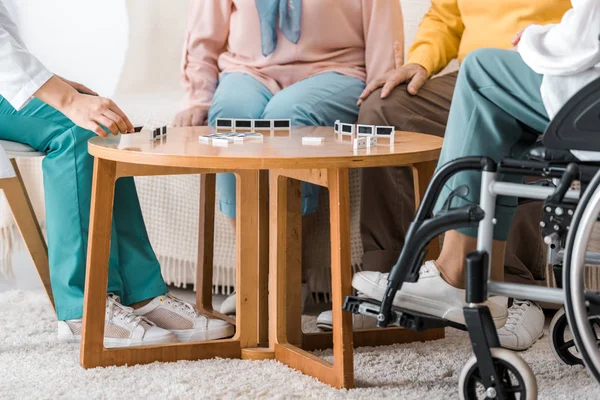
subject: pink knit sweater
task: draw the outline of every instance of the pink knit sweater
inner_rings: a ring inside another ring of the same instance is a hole
[[[254,0],[192,0],[184,49],[182,68],[182,83],[186,92],[184,108],[197,105],[210,106],[221,73],[242,72],[255,77],[274,93],[301,80],[322,72],[335,72],[360,79],[367,82],[382,75],[397,65],[403,64],[403,21],[399,0],[303,0],[301,39],[297,44],[290,43],[278,30],[278,44],[274,53],[267,57],[263,56],[261,49],[260,23]]]

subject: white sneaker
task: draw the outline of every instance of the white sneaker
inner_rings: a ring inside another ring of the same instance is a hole
[[[401,289],[396,295],[393,302],[394,306],[400,307],[437,317],[446,319],[459,324],[465,324],[463,309],[465,305],[465,290],[453,287],[442,278],[433,261],[427,261],[420,269],[418,281],[413,283],[405,282]],[[387,279],[389,274],[383,274],[378,272],[364,271],[354,275],[352,285],[357,290],[370,298],[381,300],[384,296],[388,283]],[[507,298],[488,300],[486,304],[490,310],[496,328],[503,326],[507,318]]]
[[[504,327],[498,329],[498,334],[502,347],[513,350],[526,350],[532,346],[537,340],[543,336],[543,331],[545,320],[544,312],[536,302],[517,300],[515,299],[512,306],[508,310],[508,318]]]
[[[366,316],[358,314],[353,314],[353,330],[364,329],[369,329],[376,328],[376,318]],[[328,310],[321,313],[317,318],[316,324],[317,328],[323,331],[332,331],[333,327],[332,315],[332,311]]]
[[[236,312],[236,293],[234,292],[225,299],[221,305],[219,310],[221,314],[228,315],[234,315]],[[304,310],[304,306],[307,302],[309,295],[308,286],[305,282],[302,286],[302,310]]]
[[[221,339],[233,336],[234,332],[234,326],[228,322],[217,319],[208,318],[198,312],[192,304],[183,301],[170,294],[165,294],[167,295],[155,297],[151,302],[140,308],[136,309],[136,312],[155,324],[159,327],[172,332],[180,342],[191,342],[213,340]]]
[[[234,315],[236,312],[236,293],[234,292],[226,298],[221,305],[220,309],[220,313],[226,315]]]
[[[108,294],[106,304],[106,313],[104,337],[104,346],[108,348],[149,345],[173,343],[177,342],[175,335],[167,330],[162,329],[138,314],[132,308],[123,306],[119,302],[119,297],[111,294]],[[75,320],[58,321],[58,331],[57,336],[60,341],[69,342],[77,342],[81,341],[82,319],[73,319]]]

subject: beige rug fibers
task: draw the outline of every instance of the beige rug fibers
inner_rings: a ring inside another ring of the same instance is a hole
[[[220,359],[190,362],[158,363],[142,366],[104,368],[85,370],[79,366],[78,345],[58,343],[55,337],[55,320],[47,301],[40,292],[9,291],[0,294],[0,399],[7,399],[190,399],[194,398],[227,399],[279,399],[302,398],[335,399],[347,398],[360,399],[392,398],[397,399],[457,399],[457,383],[461,368],[470,355],[468,342],[464,333],[448,329],[447,338],[434,342],[374,348],[362,348],[355,351],[357,389],[350,390],[336,390],[274,361],[258,362]],[[537,375],[541,399],[600,399],[600,388],[582,367],[568,367],[560,364],[553,358],[546,337],[522,355]]]

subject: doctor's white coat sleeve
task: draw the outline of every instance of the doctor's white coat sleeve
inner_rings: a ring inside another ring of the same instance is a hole
[[[600,63],[600,0],[572,0],[573,8],[566,12],[559,24],[541,26],[533,24],[524,31],[518,50],[526,64],[538,74],[558,76],[574,75],[591,68]]]
[[[27,104],[32,98],[35,92],[53,76],[51,72],[47,70],[40,61],[27,51],[19,35],[17,28],[4,4],[0,1],[0,95],[5,99],[18,111]]]

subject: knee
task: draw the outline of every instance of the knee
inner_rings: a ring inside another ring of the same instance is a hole
[[[467,55],[461,64],[460,73],[461,76],[468,79],[485,74],[487,75],[488,71],[498,64],[497,60],[505,54],[506,54],[507,50],[488,48],[481,48],[483,49],[478,49],[471,52]]]
[[[93,132],[89,130],[85,129],[74,124],[69,128],[67,128],[59,134],[57,138],[59,143],[63,143],[68,146],[72,146],[79,147],[84,146],[87,153],[87,142],[92,138],[98,136]]]
[[[262,110],[256,103],[256,102],[249,99],[245,99],[243,95],[238,97],[231,95],[233,96],[223,96],[219,98],[215,98],[209,110],[208,118],[211,125],[214,124],[216,118],[230,118],[251,119],[255,119],[260,117]]]
[[[405,124],[409,119],[410,109],[408,106],[412,100],[412,96],[406,91],[406,85],[401,85],[393,90],[391,94],[385,99],[381,99],[381,89],[376,90],[361,104],[359,112],[358,123],[368,125],[376,125],[395,126],[400,130],[410,130]]]
[[[215,92],[209,114],[209,121],[213,123],[215,118],[236,118],[255,119],[260,118],[264,108],[268,101],[267,89],[252,78],[243,74],[227,74],[220,82]]]
[[[265,109],[262,118],[267,119],[290,119],[293,126],[314,126],[319,124],[312,111],[309,107],[293,100],[281,99],[277,99],[270,102]]]

